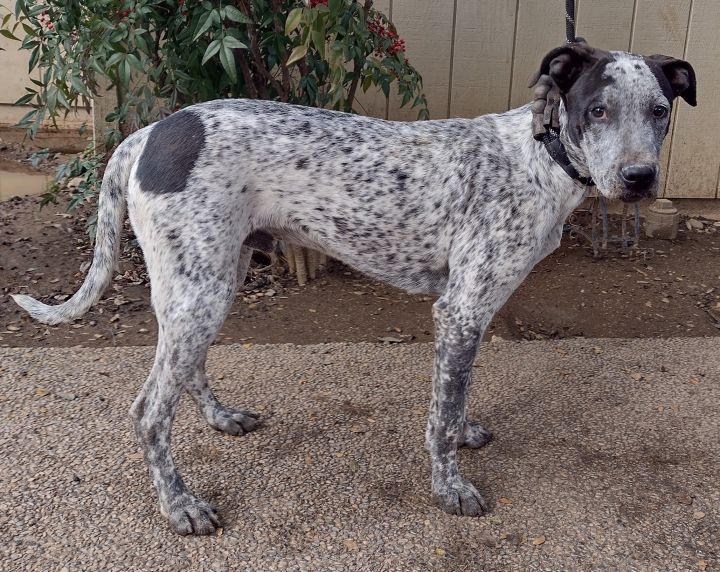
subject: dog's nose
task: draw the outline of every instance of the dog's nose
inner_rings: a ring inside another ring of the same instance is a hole
[[[637,191],[647,190],[655,181],[656,175],[656,171],[653,166],[641,165],[631,165],[621,168],[620,175],[622,180],[628,190]]]

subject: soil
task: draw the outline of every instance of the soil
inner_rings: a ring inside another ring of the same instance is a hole
[[[705,220],[701,230],[690,230],[684,222],[677,241],[642,239],[638,251],[608,251],[596,259],[584,238],[566,235],[560,248],[538,266],[495,318],[486,335],[512,339],[534,339],[580,337],[659,337],[720,335],[720,228]],[[65,212],[62,202],[39,210],[38,197],[23,197],[0,203],[0,346],[71,346],[154,345],[158,329],[149,302],[149,288],[140,251],[133,244],[131,232],[126,228],[123,252],[114,281],[100,302],[76,323],[48,327],[32,320],[14,304],[8,293],[28,293],[48,303],[58,303],[73,294],[81,283],[92,252],[82,216]],[[302,288],[279,267],[268,267],[263,256],[257,256],[247,281],[239,293],[216,343],[288,343],[304,344],[340,341],[394,343],[422,342],[434,339],[431,309],[435,296],[411,295],[369,279],[335,261],[315,280]]]

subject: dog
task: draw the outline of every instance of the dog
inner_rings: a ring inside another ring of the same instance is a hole
[[[426,445],[431,456],[433,496],[438,505],[451,514],[474,516],[489,510],[479,491],[458,472],[457,447],[481,447],[493,437],[488,429],[466,418],[466,399],[477,349],[489,321],[536,264],[559,246],[564,220],[580,204],[593,183],[606,198],[633,201],[656,196],[659,183],[659,155],[677,96],[696,106],[696,79],[691,64],[675,58],[603,51],[580,43],[563,45],[544,56],[537,76],[548,76],[559,93],[558,133],[543,142],[533,138],[531,105],[475,118],[401,123],[268,101],[223,99],[191,106],[129,136],[115,151],[104,174],[100,196],[94,259],[82,286],[72,298],[57,306],[47,306],[26,295],[14,295],[15,301],[39,321],[50,324],[75,320],[97,301],[110,282],[126,208],[146,261],[159,331],[154,365],[130,412],[159,500],[161,512],[179,534],[210,534],[221,524],[214,507],[193,495],[177,471],[170,450],[171,425],[182,393],[188,391],[211,427],[232,435],[243,435],[259,425],[257,415],[220,404],[207,384],[205,357],[234,300],[238,276],[244,280],[254,245],[266,244],[269,236],[280,237],[328,254],[377,279],[412,292],[429,292],[441,295],[433,307],[436,351]]]

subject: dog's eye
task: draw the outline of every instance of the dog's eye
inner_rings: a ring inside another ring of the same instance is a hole
[[[654,117],[658,118],[662,118],[666,116],[668,114],[668,110],[665,106],[659,105],[658,105],[654,107],[653,112]]]
[[[598,106],[591,109],[590,112],[592,116],[596,118],[601,119],[606,117],[606,110],[603,106]]]

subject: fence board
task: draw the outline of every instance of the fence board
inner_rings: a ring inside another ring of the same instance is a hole
[[[666,195],[679,198],[712,198],[716,197],[720,164],[720,110],[716,101],[720,88],[720,70],[717,65],[720,60],[720,39],[716,17],[718,12],[717,0],[695,0],[692,8],[685,59],[692,64],[699,79],[698,108],[693,108],[678,100],[676,122],[670,157],[670,164],[666,187]]]
[[[491,112],[506,111],[510,86],[517,0],[458,0],[457,5],[451,99],[449,116],[472,117]]]
[[[577,10],[577,35],[585,38],[589,44],[604,49],[628,51],[632,34],[632,24],[635,2],[631,0],[579,0]]]
[[[531,76],[538,68],[544,55],[552,49],[563,44],[566,39],[564,6],[559,2],[543,0],[519,0],[518,7],[514,57],[512,75],[510,99],[510,107],[517,107],[531,101],[532,95],[527,85]]]
[[[393,0],[393,13],[392,18],[398,29],[400,36],[405,40],[410,61],[419,71],[423,78],[424,90],[428,100],[431,118],[447,118],[452,47],[454,0]],[[389,118],[399,120],[413,120],[417,118],[417,110],[410,109],[409,104],[401,109],[399,95],[391,92],[389,107]]]

